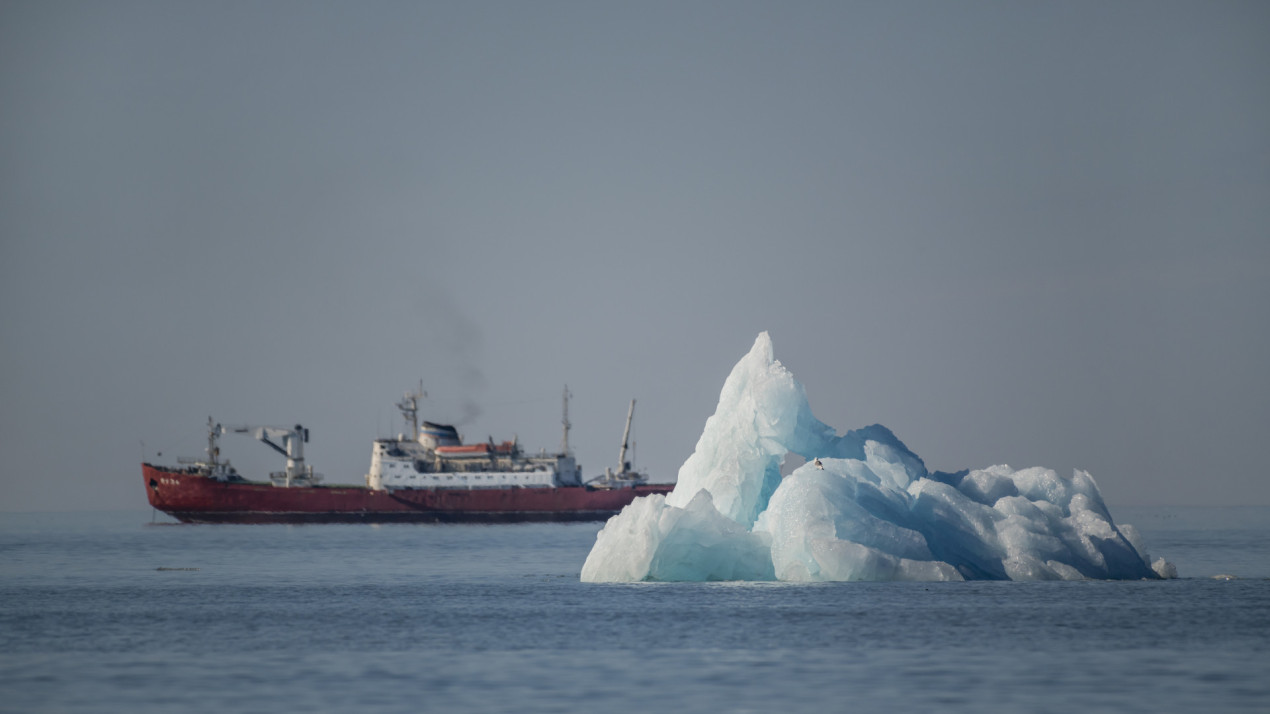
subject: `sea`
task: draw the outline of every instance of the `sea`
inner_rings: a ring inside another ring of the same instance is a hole
[[[777,712],[1270,712],[1270,508],[1179,508],[1111,508],[1117,522],[1137,525],[1152,553],[1176,564],[1178,580],[1150,581],[781,584],[777,583],[582,584],[579,571],[602,524],[434,525],[183,525],[152,512],[0,513],[0,712]]]

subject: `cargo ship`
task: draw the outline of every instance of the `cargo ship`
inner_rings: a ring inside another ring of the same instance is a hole
[[[631,401],[616,469],[606,469],[603,475],[586,480],[569,447],[568,388],[563,397],[563,439],[560,452],[527,454],[517,441],[464,443],[454,426],[419,420],[419,404],[424,391],[407,392],[398,406],[411,432],[374,440],[364,485],[328,485],[304,460],[303,449],[310,432],[300,424],[293,427],[220,425],[209,417],[206,459],[178,459],[178,467],[142,463],[147,498],[154,508],[187,523],[474,522],[478,523],[605,520],[640,496],[671,491],[673,484],[652,484],[626,460],[635,402]],[[286,470],[270,473],[268,482],[247,480],[220,454],[219,437],[228,433],[251,435],[286,458]]]

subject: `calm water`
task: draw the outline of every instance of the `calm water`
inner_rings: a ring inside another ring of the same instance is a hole
[[[150,512],[98,514],[0,514],[0,712],[203,711],[673,712],[873,711],[896,706],[919,711],[1270,711],[1270,509],[1121,509],[1112,515],[1140,527],[1152,552],[1176,562],[1183,578],[1170,582],[587,585],[577,577],[600,525],[442,526],[434,525],[212,526],[150,525]]]

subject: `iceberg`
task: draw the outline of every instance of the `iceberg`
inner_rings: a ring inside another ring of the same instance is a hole
[[[1175,567],[1162,558],[1152,562],[1136,529],[1115,524],[1091,475],[1078,469],[1068,478],[1046,468],[1013,469],[1004,465],[952,473],[927,470],[926,464],[886,427],[875,425],[841,434],[812,415],[803,385],[775,357],[770,336],[764,332],[726,378],[715,413],[709,417],[693,452],[681,468],[672,493],[638,498],[605,524],[583,566],[580,578],[586,582],[774,580],[796,582],[911,580],[927,581],[1000,580],[1146,579],[1176,577]],[[791,453],[807,461],[783,478],[782,465]]]

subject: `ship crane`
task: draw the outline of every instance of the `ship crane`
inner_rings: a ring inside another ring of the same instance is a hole
[[[618,463],[619,475],[624,474],[630,471],[630,463],[626,460],[626,456],[628,448],[630,431],[633,418],[633,412],[635,405],[635,400],[632,398],[629,408],[622,442],[620,450]]]
[[[642,484],[646,479],[644,475],[632,470],[631,465],[627,458],[635,402],[633,398],[630,403],[621,446],[619,453],[619,458],[616,472],[610,468],[606,468],[604,475],[591,480],[587,483],[597,488],[618,488]]]
[[[292,428],[271,426],[256,426],[244,425],[228,426],[216,425],[220,434],[235,433],[249,435],[286,457],[286,471],[270,473],[275,484],[287,486],[316,483],[321,477],[313,473],[311,466],[306,467],[303,454],[303,444],[307,442],[309,437],[309,430],[298,424]],[[281,445],[270,440],[277,440]]]

